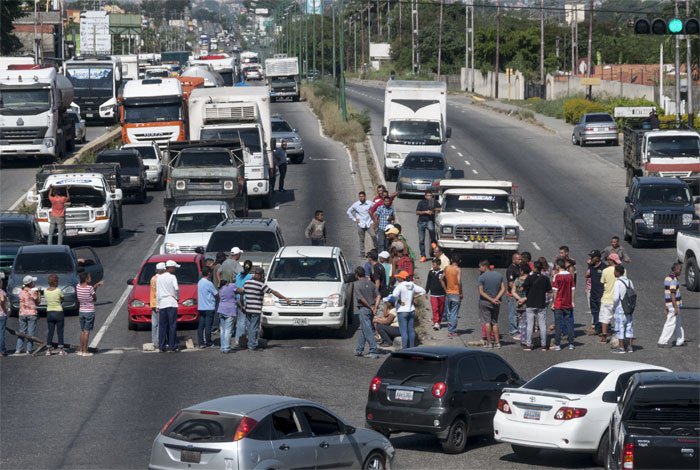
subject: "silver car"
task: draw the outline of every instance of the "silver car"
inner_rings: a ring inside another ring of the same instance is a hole
[[[584,146],[589,143],[602,142],[610,144],[615,146],[619,145],[619,138],[618,127],[613,117],[607,113],[587,113],[582,116],[579,122],[574,127],[572,134],[572,144],[577,145]]]
[[[386,437],[372,430],[352,427],[324,407],[306,400],[282,396],[260,395],[237,395],[215,399],[183,409],[167,422],[154,441],[149,469],[235,469],[239,470],[250,469],[331,468],[343,467],[379,470],[388,468],[394,456],[394,448]]]
[[[286,152],[291,163],[298,164],[302,163],[304,156],[303,142],[296,129],[293,129],[288,122],[278,115],[276,115],[271,118],[272,132],[272,137],[276,139],[276,146],[280,148],[282,140],[287,141],[287,147]]]

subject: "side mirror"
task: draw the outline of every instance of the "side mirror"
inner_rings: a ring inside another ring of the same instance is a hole
[[[629,196],[625,196],[624,201],[624,202],[628,204],[631,203],[631,200]]]
[[[346,273],[344,277],[344,283],[351,283],[355,281],[356,279],[355,273],[353,272],[349,272],[351,273]]]
[[[112,193],[109,193],[109,198],[114,201],[121,201],[123,197],[122,189],[118,188]]]
[[[502,383],[508,382],[509,380],[508,375],[504,373],[502,373],[495,378],[495,382]]]
[[[693,203],[696,204],[700,204],[700,196],[697,196],[693,197]]]
[[[134,278],[130,278],[126,280],[126,284],[129,285],[133,285]]]
[[[78,266],[76,270],[79,273],[81,273],[85,271],[85,267],[83,266]]]
[[[606,403],[617,403],[618,399],[617,395],[615,391],[607,391],[603,393],[602,397],[602,401]]]
[[[513,384],[517,384],[521,383],[521,381],[520,377],[517,373],[513,372],[510,376],[509,381],[509,383]]]
[[[350,425],[345,425],[345,434],[350,435],[355,433],[356,432],[356,428]]]
[[[450,172],[454,171],[455,168],[451,166],[448,166],[447,171]]]
[[[40,198],[39,194],[34,192],[35,191],[28,191],[27,194],[26,198],[28,202],[33,203],[38,203],[40,202]]]
[[[446,138],[450,138],[451,136],[451,127],[447,127],[446,130],[446,134],[445,132]]]
[[[166,235],[166,232],[165,227],[161,226],[160,226],[156,228],[156,233],[160,235]]]
[[[295,128],[291,130],[296,133],[297,131],[297,129]]]
[[[385,126],[383,126],[381,130],[381,132],[382,136],[386,136],[387,134],[387,127]]]

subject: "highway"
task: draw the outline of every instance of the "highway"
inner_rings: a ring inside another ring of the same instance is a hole
[[[105,286],[98,291],[98,316],[90,344],[101,351],[93,357],[9,357],[0,359],[0,411],[3,425],[0,429],[0,468],[143,468],[148,464],[152,440],[163,425],[179,408],[219,396],[241,393],[278,393],[312,399],[328,406],[354,425],[364,426],[364,408],[369,383],[382,361],[353,357],[355,338],[337,339],[323,330],[289,331],[271,340],[265,352],[223,355],[216,349],[167,354],[141,352],[143,343],[150,342],[150,331],[127,331],[125,280],[134,276],[143,259],[156,250],[160,239],[155,230],[163,221],[162,192],[149,192],[147,205],[124,205],[125,235],[115,246],[96,248],[105,269]],[[583,151],[537,127],[472,106],[466,98],[451,97],[447,116],[454,135],[446,147],[451,164],[464,171],[466,177],[507,179],[516,182],[527,203],[523,216],[523,248],[552,260],[559,245],[568,244],[581,264],[590,249],[606,247],[611,235],[621,234],[620,217],[625,190],[623,173],[614,164]],[[289,166],[285,193],[275,195],[275,208],[252,213],[279,219],[287,245],[304,244],[303,229],[317,209],[325,210],[329,243],[340,246],[351,263],[360,263],[356,231],[344,212],[356,197],[355,176],[344,147],[320,135],[318,122],[304,103],[280,103],[272,105],[301,133],[307,154],[303,164]],[[684,292],[686,334],[691,343],[684,348],[658,349],[655,344],[663,322],[663,279],[675,257],[672,246],[631,250],[630,276],[641,295],[636,322],[638,352],[622,358],[667,366],[679,370],[697,370],[698,295]],[[500,445],[487,438],[471,438],[465,455],[444,455],[437,440],[427,436],[399,435],[391,437],[397,453],[393,468],[586,468],[592,465],[589,456],[546,451],[530,462],[516,458],[508,445]],[[526,379],[550,365],[570,359],[612,358],[608,348],[595,344],[595,338],[580,336],[577,351],[524,353],[511,342],[498,352]],[[461,309],[462,338],[450,341],[437,334],[433,341],[457,345],[479,337],[476,309],[476,266],[464,265],[466,299]],[[383,90],[353,85],[348,90],[348,99],[359,108],[369,107],[372,119],[372,142],[381,159],[381,127]],[[32,183],[34,168],[2,168],[2,201],[17,199]],[[395,200],[404,230],[416,248],[415,200]],[[76,343],[79,335],[77,316],[66,321],[66,341]],[[195,330],[180,329],[180,343],[195,336]],[[40,319],[38,336],[45,336],[46,322]],[[582,308],[576,319],[579,325],[587,320]],[[585,299],[582,287],[576,301],[583,306]],[[7,327],[16,328],[16,318],[11,318]],[[14,338],[8,335],[9,349],[13,348]]]

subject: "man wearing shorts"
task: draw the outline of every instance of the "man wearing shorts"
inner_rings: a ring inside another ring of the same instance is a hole
[[[493,271],[488,260],[482,260],[479,264],[479,270],[481,273],[478,280],[479,306],[480,319],[485,328],[486,339],[484,345],[486,347],[501,348],[500,341],[498,323],[498,319],[500,308],[501,298],[506,291],[506,285],[503,275],[499,272]],[[492,330],[494,342],[491,342],[492,334]]]

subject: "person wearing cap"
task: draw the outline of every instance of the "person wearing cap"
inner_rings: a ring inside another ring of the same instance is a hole
[[[23,279],[22,286],[19,296],[19,333],[31,336],[36,336],[37,318],[37,306],[41,301],[41,291],[34,286],[37,278],[27,274]],[[26,353],[31,355],[34,344],[30,339],[25,341],[22,337],[18,336],[15,351],[16,355],[22,354],[22,349],[26,346]]]
[[[258,337],[261,319],[263,302],[265,294],[270,294],[289,303],[289,299],[282,294],[272,289],[264,283],[265,273],[263,267],[258,267],[254,269],[253,278],[245,282],[244,287],[238,292],[244,294],[245,308],[245,314],[247,318],[247,327],[248,351],[259,351],[262,349],[258,347]]]
[[[390,277],[392,273],[392,266],[390,260],[391,254],[387,251],[383,251],[378,254],[378,260],[384,268],[386,279],[386,285],[388,286],[390,283]]]
[[[628,289],[635,290],[631,280],[626,277],[624,268],[621,264],[617,264],[614,268],[616,280],[614,289],[615,329],[619,344],[618,349],[611,351],[615,353],[632,353],[634,350],[633,346],[634,332],[634,317],[633,312],[625,313],[623,306],[623,301]]]
[[[431,245],[436,242],[434,221],[436,212],[439,208],[433,196],[433,192],[429,190],[425,192],[424,198],[419,201],[415,212],[418,216],[417,225],[419,238],[420,260],[422,263],[427,261],[425,246],[425,232],[428,231]]]
[[[159,314],[159,351],[164,352],[168,351],[173,352],[178,352],[176,339],[177,323],[177,313],[179,298],[179,287],[177,279],[174,273],[181,266],[172,260],[167,260],[165,264],[166,271],[158,276],[156,284]]]
[[[626,253],[624,249],[620,244],[620,238],[617,236],[613,236],[611,239],[611,244],[604,249],[601,253],[603,261],[607,261],[609,255],[613,253],[617,254],[622,262],[626,263],[630,263],[631,261],[630,257]]]
[[[373,216],[375,225],[377,229],[377,249],[382,251],[387,249],[386,236],[385,232],[387,224],[393,222],[395,217],[395,212],[392,206],[392,199],[387,196],[383,200],[383,205],[378,207]]]
[[[287,147],[287,142],[283,139],[280,144],[273,152],[273,167],[270,169],[271,173],[270,190],[273,191],[276,177],[276,171],[279,170],[279,192],[285,192],[284,185],[287,170],[288,160],[286,151]]]
[[[355,280],[353,283],[353,296],[355,299],[355,313],[358,318],[360,326],[360,331],[356,346],[355,356],[359,357],[378,358],[378,351],[373,326],[373,318],[377,313],[381,299],[377,286],[365,275],[364,268],[358,266],[355,270]],[[365,343],[367,343],[369,350],[367,354],[364,354]]]
[[[211,270],[206,266],[202,268],[200,281],[198,281],[197,290],[198,325],[197,336],[197,340],[199,348],[204,348],[213,346],[212,335],[212,327],[218,296],[218,292],[211,280]],[[230,329],[228,335],[230,339]]]
[[[5,275],[3,271],[0,271],[0,356],[5,356],[7,355],[5,343],[5,328],[8,316],[9,309],[7,305],[8,298],[6,292],[2,287],[5,279]]]
[[[244,270],[243,269],[239,261],[239,260],[243,252],[239,247],[233,247],[230,252],[230,257],[224,261],[219,269],[219,281],[225,280],[229,283],[234,283],[237,275]]]
[[[402,349],[407,349],[415,346],[415,329],[414,325],[416,312],[415,311],[414,299],[427,293],[425,289],[413,283],[409,278],[409,274],[405,271],[401,271],[393,275],[398,282],[391,295],[397,298],[397,312],[398,320],[402,341]]]
[[[588,269],[586,273],[586,277],[590,282],[590,293],[589,302],[592,318],[592,324],[595,334],[601,335],[602,330],[599,318],[600,317],[601,301],[603,295],[604,289],[601,279],[603,270],[608,266],[601,261],[601,252],[598,250],[592,250],[589,254]]]
[[[365,250],[365,234],[369,235],[372,244],[376,249],[376,235],[374,231],[374,226],[372,218],[369,211],[372,205],[366,198],[366,193],[363,191],[359,191],[359,200],[355,202],[347,209],[346,213],[351,220],[357,224],[357,232],[359,237],[360,247],[360,257],[364,257],[366,253]]]
[[[412,258],[405,251],[405,242],[395,242],[390,250],[393,255],[392,260],[392,272],[397,273],[403,271],[407,272],[409,280],[413,280],[414,272],[414,266]],[[395,278],[392,284],[397,283]]]
[[[601,282],[603,286],[603,294],[601,298],[601,304],[599,316],[599,321],[601,325],[601,331],[600,342],[603,343],[607,342],[608,327],[614,320],[614,288],[617,278],[615,275],[615,266],[621,264],[621,260],[617,253],[610,253],[608,256],[608,266],[603,269],[601,276]]]
[[[150,280],[150,296],[149,298],[152,316],[151,319],[151,339],[154,348],[157,348],[159,343],[158,339],[159,319],[157,296],[157,279],[159,275],[164,273],[166,269],[164,261],[156,264],[156,271]]]

